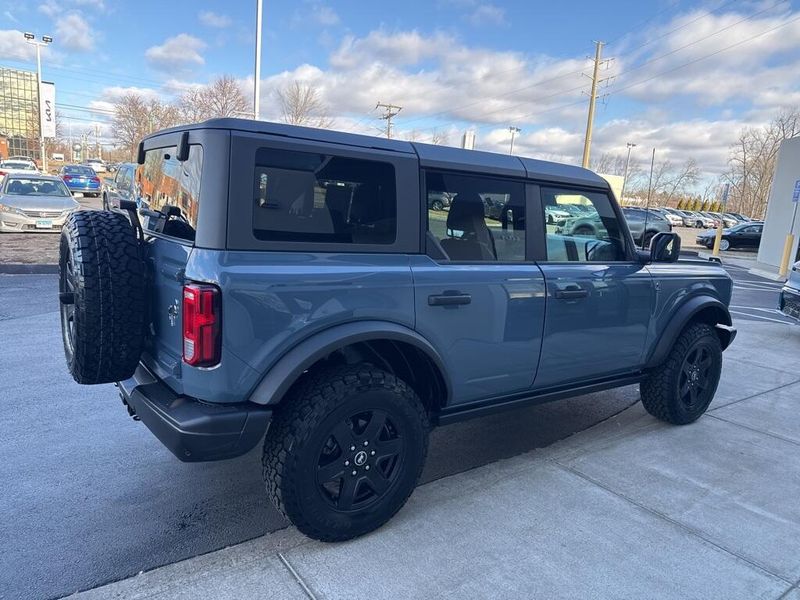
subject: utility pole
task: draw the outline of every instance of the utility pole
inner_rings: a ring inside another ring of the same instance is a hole
[[[627,144],[627,156],[625,164],[623,181],[622,185],[620,202],[624,204],[624,196],[628,175],[629,165],[631,154],[632,148],[637,146],[637,144],[628,142]]]
[[[511,126],[508,128],[511,134],[510,149],[509,154],[513,154],[514,141],[515,139],[516,134],[520,133],[521,129],[515,126]]]
[[[53,38],[49,36],[42,36],[42,41],[36,41],[34,33],[26,32],[24,34],[25,40],[36,47],[37,75],[37,98],[39,105],[38,109],[39,117],[39,130],[40,154],[42,165],[42,169],[46,174],[47,168],[47,159],[45,149],[45,142],[44,133],[42,127],[43,122],[42,109],[42,86],[41,53],[41,47],[53,42]]]
[[[585,138],[582,165],[585,168],[589,168],[590,160],[590,152],[596,101],[598,84],[602,82],[599,79],[599,69],[601,64],[602,48],[605,42],[599,41],[595,41],[596,48],[593,71],[593,75],[591,77],[592,83],[590,95],[588,117]]]
[[[656,150],[657,149],[653,148],[652,155],[650,173],[647,198],[646,202],[645,211],[644,226],[642,236],[642,247],[644,250],[645,235],[646,235],[649,212],[650,201],[652,189],[652,183],[654,168],[654,163]]]
[[[256,12],[256,36],[255,55],[254,78],[254,119],[259,121],[260,115],[260,83],[261,65],[262,43],[262,27],[263,5],[263,0],[256,0],[257,5]]]
[[[96,154],[97,158],[102,159],[102,152],[99,141],[99,124],[95,123],[94,127],[95,133],[95,140]]]
[[[379,101],[376,105],[376,109],[381,108],[386,112],[378,118],[386,121],[386,137],[391,140],[392,134],[392,120],[402,109],[402,107],[396,105],[383,103]]]

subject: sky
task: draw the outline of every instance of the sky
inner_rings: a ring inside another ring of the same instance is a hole
[[[400,2],[309,0],[264,1],[263,48],[261,85],[263,118],[279,119],[275,90],[296,80],[317,88],[337,129],[380,136],[383,125],[375,106],[378,101],[403,106],[395,120],[396,136],[459,145],[464,130],[475,130],[478,149],[508,153],[512,126],[522,129],[514,141],[515,154],[580,164],[596,39],[604,42],[592,155],[625,154],[627,142],[634,143],[633,162],[645,162],[656,147],[658,158],[678,163],[694,157],[707,177],[724,171],[729,148],[743,128],[763,126],[786,107],[800,107],[800,1],[738,0],[561,1],[523,0],[407,0]],[[110,143],[109,111],[116,97],[131,90],[169,100],[194,85],[204,84],[221,75],[234,75],[248,95],[252,94],[256,1],[164,0],[0,0],[0,66],[35,69],[34,51],[22,38],[23,30],[53,36],[54,42],[43,52],[43,79],[56,82],[58,111],[63,123],[78,134],[99,122],[101,134]]]

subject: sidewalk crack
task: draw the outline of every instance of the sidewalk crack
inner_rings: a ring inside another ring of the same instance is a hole
[[[771,432],[761,430],[754,427],[730,420],[714,414],[708,413],[708,416],[729,424],[757,433],[795,445],[800,446],[800,442]]]
[[[734,551],[722,546],[708,537],[701,531],[687,525],[657,510],[643,504],[615,490],[570,466],[562,464],[556,459],[547,459],[557,467],[598,487],[639,508],[653,515],[678,527],[691,535],[700,539],[721,551],[749,564],[760,571],[774,577],[791,586],[793,582],[763,566],[753,560],[741,555]]]
[[[310,600],[317,600],[317,598],[310,588],[304,581],[300,575],[293,567],[283,553],[277,551],[277,555],[280,560],[297,582],[300,587]]]
[[[800,383],[800,379],[775,387],[761,392],[758,392],[751,395],[722,405],[716,406],[707,412],[709,415],[717,411],[757,397],[769,393]]]
[[[799,588],[800,588],[800,580],[786,590],[777,600],[783,600],[789,597],[789,593],[790,594],[795,590]]]

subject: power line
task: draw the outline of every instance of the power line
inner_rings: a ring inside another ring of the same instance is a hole
[[[402,109],[402,107],[397,105],[383,103],[379,101],[376,105],[375,109],[381,108],[384,109],[384,114],[378,117],[379,118],[386,121],[386,137],[390,139],[392,136],[392,120]]]

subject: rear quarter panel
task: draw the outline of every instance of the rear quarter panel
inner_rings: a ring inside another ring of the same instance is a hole
[[[186,268],[186,279],[217,284],[222,291],[223,362],[218,370],[234,369],[253,376],[220,373],[219,379],[237,384],[235,393],[206,399],[214,401],[243,401],[265,373],[287,351],[304,340],[332,326],[362,320],[382,320],[414,328],[414,290],[408,255],[399,254],[312,253],[247,251],[217,251],[197,248],[193,251]],[[224,358],[227,354],[233,359],[228,365]],[[184,372],[197,371],[184,365]]]

